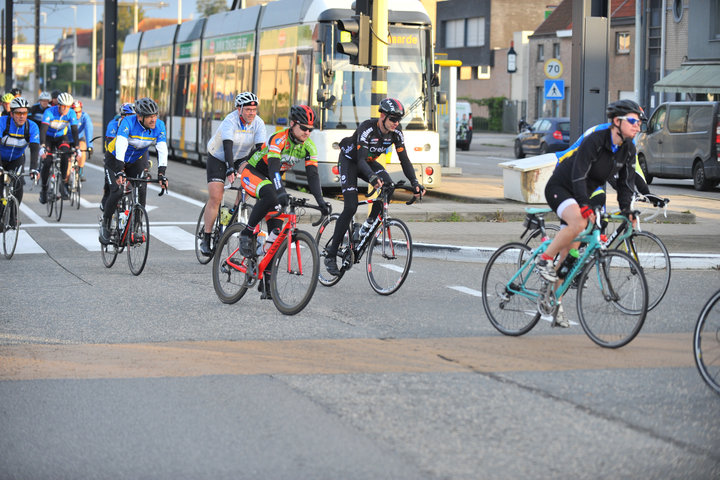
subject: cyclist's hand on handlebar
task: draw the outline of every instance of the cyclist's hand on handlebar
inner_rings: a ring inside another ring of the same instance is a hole
[[[330,215],[332,211],[331,204],[328,202],[318,202],[322,216],[326,216]]]
[[[121,171],[116,173],[116,183],[119,185],[124,185],[126,182],[126,175],[124,171]]]
[[[372,175],[368,180],[368,183],[372,185],[375,189],[379,190],[383,186],[383,182],[381,178],[376,175]]]
[[[288,206],[289,202],[289,197],[287,193],[283,190],[281,190],[277,195],[277,199],[278,203],[281,207],[285,207]]]
[[[37,183],[39,179],[39,174],[38,170],[33,169],[31,170],[30,171],[30,177],[33,182]]]
[[[235,169],[231,166],[226,169],[226,178],[229,183],[232,183],[236,178],[237,174]]]
[[[424,196],[425,192],[425,188],[417,182],[413,185],[414,192],[413,190],[413,194],[417,197],[421,199]]]
[[[168,179],[163,174],[159,174],[158,177],[158,182],[160,185],[162,189],[167,190],[169,183]]]

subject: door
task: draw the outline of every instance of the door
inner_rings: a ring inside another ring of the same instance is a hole
[[[648,124],[648,128],[646,132],[645,141],[646,146],[644,150],[648,171],[652,175],[660,175],[663,171],[663,158],[662,154],[664,129],[665,120],[667,113],[667,105],[661,105],[653,114]]]
[[[693,154],[686,151],[687,146],[687,124],[689,107],[682,105],[671,105],[668,107],[667,126],[663,141],[664,174],[671,177],[684,177],[691,176],[692,162],[692,158],[687,158]]]

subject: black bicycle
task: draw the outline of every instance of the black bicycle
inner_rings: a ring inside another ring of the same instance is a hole
[[[366,259],[366,274],[372,289],[380,295],[390,295],[397,291],[403,284],[410,270],[412,259],[412,241],[410,231],[403,221],[390,217],[388,212],[389,198],[395,188],[400,188],[413,192],[413,188],[404,186],[404,180],[394,184],[383,185],[377,197],[358,202],[359,206],[382,201],[383,208],[365,235],[359,235],[360,225],[352,222],[344,236],[336,254],[342,262],[339,275],[335,276],[321,268],[318,281],[325,286],[332,286],[338,283],[344,274],[355,264],[359,263],[364,253],[368,251]],[[339,214],[332,214],[322,222],[315,238],[321,258],[327,257],[327,248],[331,241]],[[418,198],[414,197],[405,204],[413,204]],[[373,195],[377,191],[373,189],[368,195]]]
[[[59,222],[62,216],[63,210],[63,198],[61,194],[61,190],[64,179],[64,172],[61,172],[61,158],[59,152],[55,151],[47,154],[51,159],[51,165],[49,174],[45,185],[47,194],[46,199],[46,204],[47,216],[50,217],[55,213],[55,219]]]
[[[112,267],[119,253],[126,249],[128,253],[128,264],[132,273],[137,276],[142,272],[146,263],[149,249],[150,238],[149,233],[149,219],[146,209],[138,202],[138,188],[141,183],[159,183],[161,179],[146,177],[127,178],[123,195],[119,201],[113,214],[109,230],[111,242],[106,245],[101,245],[101,254],[104,265],[108,268]],[[164,187],[158,195],[162,196],[165,192]]]
[[[82,181],[80,171],[80,167],[78,163],[78,158],[79,152],[84,152],[89,155],[92,150],[93,149],[88,148],[84,149],[77,149],[72,153],[71,162],[70,174],[68,178],[68,190],[70,198],[70,206],[75,206],[76,210],[80,208],[80,202],[82,187]],[[101,136],[92,138],[91,143],[103,137]]]
[[[22,176],[29,176],[29,174],[24,174],[9,170],[7,172],[0,166],[0,179],[2,179],[2,188],[0,188],[0,229],[2,232],[3,254],[7,259],[11,259],[14,253],[16,247],[20,229],[19,212],[19,202],[14,193],[18,184],[22,181]]]
[[[702,378],[716,393],[720,394],[720,289],[711,296],[711,297],[702,309],[695,326],[693,345],[694,356],[697,368]]]

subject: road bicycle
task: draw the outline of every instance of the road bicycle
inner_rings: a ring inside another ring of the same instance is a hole
[[[384,207],[365,235],[359,235],[360,225],[352,221],[338,248],[337,255],[341,262],[340,274],[336,276],[332,275],[323,268],[318,279],[323,286],[332,286],[338,283],[342,277],[354,264],[358,264],[367,250],[366,272],[371,288],[380,295],[391,295],[400,288],[408,276],[412,260],[412,241],[410,231],[403,221],[389,217],[389,199],[395,188],[401,188],[412,192],[413,188],[404,186],[404,180],[395,184],[383,185],[377,197],[358,202],[358,205],[368,205],[380,201]],[[333,214],[326,218],[320,226],[315,238],[322,260],[327,256],[327,249],[332,239],[339,214]],[[406,204],[413,204],[417,198],[413,196]],[[374,194],[377,189],[373,189],[368,195]]]
[[[14,171],[8,170],[7,171],[0,167],[0,178],[2,178],[2,188],[0,191],[0,229],[2,233],[3,252],[5,257],[9,260],[14,254],[20,229],[19,212],[19,202],[14,193],[17,184],[22,181],[22,176],[29,176],[29,174],[21,174]]]
[[[649,302],[648,311],[652,310],[660,303],[667,291],[671,277],[671,261],[668,249],[659,237],[651,232],[643,231],[641,227],[641,221],[647,222],[652,220],[662,213],[666,215],[669,199],[664,199],[664,207],[656,208],[654,213],[644,218],[640,215],[637,216],[636,227],[617,211],[611,213],[601,233],[601,238],[607,247],[623,251],[631,255],[641,266],[648,285]],[[524,222],[525,230],[521,235],[521,239],[529,232],[524,241],[531,249],[535,249],[548,238],[552,239],[561,228],[556,224],[545,224],[545,214],[550,213],[550,209],[533,209],[528,212]],[[649,203],[649,195],[645,196],[635,194],[631,203],[631,210],[635,210],[639,203]],[[628,230],[632,231],[629,237],[623,234]]]
[[[297,217],[303,215],[305,208],[321,209],[317,206],[308,204],[307,199],[290,196],[288,211],[270,212],[264,219],[278,218],[284,222],[275,240],[270,244],[259,244],[257,236],[253,237],[252,250],[253,254],[247,257],[240,253],[240,241],[241,233],[247,226],[243,223],[235,223],[227,227],[217,245],[212,265],[213,286],[218,297],[223,303],[234,304],[242,298],[248,289],[260,282],[259,288],[263,291],[263,298],[271,297],[277,309],[285,315],[295,315],[307,306],[317,286],[319,269],[319,256],[316,244],[311,234],[297,228]]]
[[[123,195],[118,202],[110,222],[110,243],[106,245],[101,245],[101,255],[105,266],[110,269],[114,264],[118,254],[127,248],[128,258],[128,264],[131,272],[136,276],[141,274],[145,266],[149,250],[150,237],[149,232],[149,219],[146,209],[138,200],[138,188],[141,183],[160,183],[160,178],[143,177],[127,178],[124,189]],[[160,197],[165,193],[166,189],[162,188],[159,194]]]
[[[503,334],[513,336],[523,335],[532,329],[542,317],[549,319],[555,318],[562,298],[577,277],[576,307],[582,328],[591,340],[602,347],[619,348],[632,341],[641,329],[647,314],[648,298],[648,287],[640,265],[628,254],[619,250],[607,248],[600,238],[601,222],[607,215],[596,211],[596,222],[589,222],[588,227],[574,240],[586,244],[566,276],[557,287],[540,276],[536,269],[536,260],[546,249],[552,240],[548,239],[534,250],[523,243],[515,242],[501,246],[489,259],[482,278],[482,300],[484,309],[492,325]],[[546,212],[550,209],[525,209],[530,213]],[[621,240],[630,235],[629,230],[619,235]]]
[[[61,172],[61,157],[59,152],[55,151],[47,154],[50,158],[51,164],[50,171],[45,185],[47,194],[46,197],[46,204],[47,216],[50,217],[55,213],[55,219],[59,222],[62,216],[63,210],[63,198],[61,194],[62,183],[64,182],[64,172]]]
[[[73,152],[71,159],[71,167],[68,179],[68,188],[70,199],[70,206],[75,206],[76,210],[80,208],[80,202],[82,186],[82,182],[79,163],[78,165],[78,158],[79,152],[84,152],[87,154],[93,150],[88,148],[86,149],[78,149]],[[103,136],[97,136],[91,140],[91,143],[101,138]]]
[[[197,260],[202,264],[206,264],[210,262],[214,256],[215,248],[226,227],[235,223],[240,222],[246,224],[253,205],[247,202],[249,196],[241,186],[226,185],[223,189],[238,191],[232,207],[227,206],[222,201],[218,209],[218,211],[211,234],[210,241],[211,250],[213,254],[209,256],[204,256],[200,250],[200,245],[203,239],[204,231],[204,217],[206,205],[201,210],[197,223],[195,231],[195,251]]]
[[[710,297],[710,298],[701,311],[695,326],[693,341],[693,349],[696,366],[702,378],[716,393],[720,394],[720,289]]]

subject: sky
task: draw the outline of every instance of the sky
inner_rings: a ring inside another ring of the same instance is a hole
[[[53,0],[41,0],[41,12],[46,12],[47,16],[41,14],[40,21],[41,28],[40,35],[40,44],[55,44],[61,36],[63,28],[74,27],[75,16],[74,9],[69,5],[49,3]],[[196,10],[196,0],[147,0],[149,4],[163,1],[169,5],[163,8],[144,5],[145,17],[154,18],[170,18],[177,19],[178,13],[178,4],[181,3],[183,19],[195,18],[199,16]],[[29,43],[34,43],[34,4],[25,3],[21,4],[15,3],[13,7],[14,16],[18,19],[17,23]],[[77,5],[77,28],[92,28],[93,21],[93,5]],[[101,4],[97,5],[97,20],[102,21],[105,3],[101,0]],[[64,0],[56,0],[60,3]],[[232,2],[228,0],[228,6]],[[139,1],[140,6],[144,2]]]

